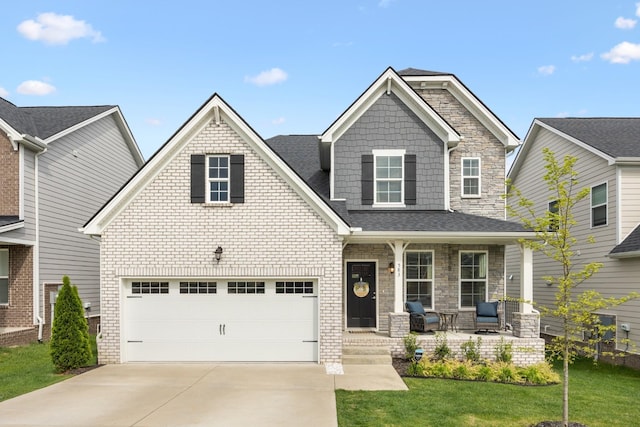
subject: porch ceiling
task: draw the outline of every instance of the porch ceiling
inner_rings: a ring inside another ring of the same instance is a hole
[[[345,238],[345,243],[350,244],[360,244],[383,243],[400,240],[406,243],[473,244],[489,244],[504,245],[517,244],[519,239],[531,240],[535,239],[535,233],[531,232],[451,232],[402,231],[398,232],[388,231],[354,231],[349,237]]]

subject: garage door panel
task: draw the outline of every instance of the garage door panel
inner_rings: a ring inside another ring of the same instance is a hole
[[[216,293],[180,293],[180,283],[170,281],[169,287],[163,293],[132,295],[132,284],[125,285],[125,310],[124,333],[127,361],[146,361],[157,362],[182,361],[316,361],[318,352],[318,325],[317,296],[297,293],[276,293],[275,282],[233,282],[234,292],[227,291],[226,283],[218,281]],[[251,291],[251,286],[255,287],[257,293],[233,293]]]

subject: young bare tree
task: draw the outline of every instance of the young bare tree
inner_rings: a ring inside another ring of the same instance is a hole
[[[559,319],[561,326],[561,334],[554,337],[548,348],[555,356],[563,361],[563,424],[568,427],[569,419],[569,366],[578,355],[596,356],[598,345],[607,331],[615,331],[615,325],[600,324],[598,311],[614,307],[640,296],[636,292],[619,298],[605,297],[598,292],[590,289],[582,290],[577,288],[602,268],[602,263],[593,262],[577,265],[574,261],[576,254],[573,247],[580,242],[572,235],[572,229],[577,223],[572,212],[577,204],[591,194],[589,186],[578,190],[578,174],[574,167],[578,158],[566,155],[560,163],[550,149],[544,148],[543,153],[545,164],[545,173],[543,177],[549,191],[548,201],[553,209],[546,209],[550,205],[544,204],[544,212],[536,212],[534,202],[508,181],[507,208],[509,215],[518,218],[524,226],[535,231],[538,240],[523,240],[521,243],[557,262],[561,268],[561,272],[556,276],[545,276],[541,278],[557,287],[554,303],[548,307],[536,305],[544,316],[551,316]],[[582,339],[583,331],[589,331],[586,344]],[[589,236],[586,243],[594,243],[593,237]]]

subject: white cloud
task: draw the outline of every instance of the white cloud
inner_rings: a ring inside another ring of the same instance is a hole
[[[351,41],[347,42],[334,42],[332,45],[332,47],[338,48],[343,47],[348,47],[353,46],[354,43]]]
[[[590,53],[579,55],[575,55],[571,56],[571,60],[574,62],[585,62],[589,61],[593,58],[594,54],[595,53],[591,52]]]
[[[545,76],[552,75],[555,71],[555,66],[553,65],[548,65],[546,66],[542,66],[538,67],[538,73]]]
[[[17,91],[18,93],[28,95],[40,95],[38,96],[47,95],[53,93],[57,89],[52,85],[45,82],[34,80],[25,81],[18,86]]]
[[[277,125],[283,124],[286,121],[284,117],[279,117],[279,118],[272,120],[272,124]]]
[[[601,57],[605,60],[611,63],[626,64],[632,61],[636,61],[640,60],[640,44],[636,44],[625,41],[615,46],[608,52],[601,54]]]
[[[264,71],[257,75],[252,77],[246,75],[244,80],[245,82],[254,84],[258,86],[264,86],[271,85],[283,82],[287,80],[288,76],[286,72],[279,68],[273,68],[270,70]]]
[[[391,3],[395,1],[396,0],[380,0],[378,4],[379,7],[385,8],[389,6],[390,6]]]
[[[614,24],[616,28],[621,29],[633,29],[638,21],[635,21],[637,20],[620,17],[618,17],[615,22]]]
[[[640,17],[640,3],[636,3],[636,16]]]
[[[55,13],[49,12],[38,15],[37,20],[25,20],[18,25],[17,30],[27,39],[38,41],[42,41],[47,44],[56,45],[63,45],[74,39],[83,38],[90,38],[94,42],[103,42],[105,39],[100,32],[93,29],[91,25],[81,20],[76,20],[72,15],[59,15]]]
[[[162,123],[163,122],[159,119],[155,118],[148,118],[144,121],[148,124],[152,126],[160,126]]]
[[[1,97],[5,98],[9,96],[9,92],[5,89],[2,87],[0,87],[0,97]]]

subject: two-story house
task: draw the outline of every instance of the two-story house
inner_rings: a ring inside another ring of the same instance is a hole
[[[588,262],[599,262],[604,265],[597,273],[577,288],[577,293],[591,288],[607,296],[619,297],[639,290],[640,258],[640,118],[539,118],[534,120],[509,173],[509,177],[525,196],[534,202],[535,212],[542,213],[553,208],[556,197],[547,187],[542,177],[545,171],[542,150],[548,147],[560,161],[566,155],[576,157],[577,189],[590,188],[590,195],[575,206],[573,212],[577,223],[572,229],[572,235],[578,239],[574,249],[575,269]],[[616,349],[621,351],[638,350],[619,342],[620,338],[629,338],[636,343],[640,342],[640,300],[633,300],[613,309],[600,312],[603,319],[612,320],[617,326]],[[542,305],[552,306],[557,289],[543,280],[543,276],[561,276],[561,265],[536,252],[533,258],[534,288],[534,301]],[[517,260],[508,256],[507,274],[514,277],[508,284],[509,293],[518,294],[519,266]],[[544,317],[542,321],[542,332],[557,336],[561,331],[558,319]],[[595,238],[595,243],[587,243],[588,236]],[[518,252],[509,250],[509,254]]]
[[[18,107],[0,97],[0,345],[12,345],[41,339],[46,338],[50,322],[50,294],[55,293],[64,275],[69,275],[78,288],[88,316],[95,322],[100,313],[99,294],[99,243],[77,231],[133,174],[144,162],[118,106],[42,107]]]
[[[519,144],[518,138],[453,74],[408,69],[398,73],[391,68],[384,71],[344,113],[320,135],[278,136],[264,141],[218,94],[212,96],[145,165],[128,184],[85,225],[84,233],[101,236],[103,317],[99,349],[101,363],[137,361],[315,361],[327,364],[341,363],[344,332],[377,331],[400,339],[409,332],[409,315],[403,311],[405,300],[420,300],[428,310],[457,309],[460,328],[473,328],[476,302],[501,299],[505,293],[505,245],[533,236],[516,223],[506,221],[504,202],[505,155]],[[537,316],[525,305],[520,313],[523,327],[513,335],[537,339]],[[523,249],[523,271],[529,271],[531,252]],[[523,295],[529,292],[531,275],[523,274]]]

